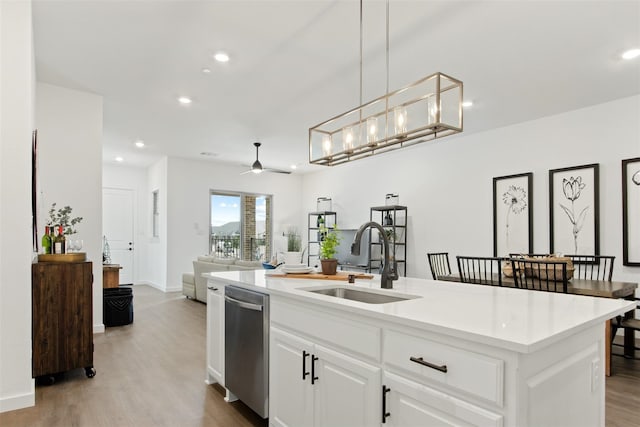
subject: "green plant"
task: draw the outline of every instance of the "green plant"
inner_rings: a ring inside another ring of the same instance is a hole
[[[69,205],[61,208],[56,211],[56,203],[53,203],[49,211],[49,218],[47,221],[47,225],[52,226],[62,226],[64,230],[64,235],[71,235],[77,233],[77,230],[73,227],[82,222],[83,217],[71,217],[72,209]]]
[[[298,231],[295,227],[288,228],[286,233],[287,239],[287,251],[292,252],[299,252],[301,249],[301,238]]]
[[[321,259],[330,259],[334,258],[337,251],[337,248],[341,240],[341,236],[339,235],[339,231],[336,224],[330,229],[324,226],[320,227],[320,232],[324,239],[320,243],[320,255]]]

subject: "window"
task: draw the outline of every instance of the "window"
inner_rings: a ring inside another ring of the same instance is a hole
[[[159,190],[152,191],[152,237],[159,237],[159,211],[158,200]]]
[[[245,260],[270,260],[271,254],[271,202],[272,196],[243,193],[226,193],[212,191],[210,195],[210,253],[215,256]]]

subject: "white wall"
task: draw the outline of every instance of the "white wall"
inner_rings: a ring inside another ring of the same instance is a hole
[[[104,189],[120,189],[132,191],[134,196],[134,220],[133,224],[134,242],[134,255],[133,282],[134,284],[150,282],[146,276],[148,270],[146,266],[146,254],[148,250],[149,238],[151,234],[149,223],[151,216],[148,206],[147,193],[147,170],[142,168],[108,164],[104,164],[102,171],[102,184]]]
[[[401,205],[408,206],[409,223],[407,276],[430,278],[426,252],[449,252],[454,264],[456,255],[492,256],[492,177],[533,171],[534,252],[547,252],[549,248],[548,170],[593,163],[600,163],[600,254],[616,255],[615,280],[640,281],[640,268],[622,267],[621,159],[640,156],[640,95],[516,125],[476,134],[464,134],[331,168],[305,176],[303,182],[304,210],[315,210],[315,197],[331,196],[341,228],[355,228],[369,219],[369,207],[383,205],[385,193],[399,193]]]
[[[40,190],[39,199],[39,231],[42,232],[48,211],[52,203],[57,202],[57,208],[72,206],[72,216],[81,216],[84,220],[76,227],[79,233],[75,236],[84,241],[83,248],[87,255],[88,260],[93,262],[93,318],[94,332],[103,332],[102,269],[102,97],[97,95],[42,83],[37,83],[36,94],[36,125],[38,129],[39,169],[38,177]]]
[[[2,1],[0,5],[0,205],[0,228],[2,235],[0,246],[0,412],[31,406],[35,404],[34,382],[31,376],[31,261],[32,257],[31,218],[31,134],[34,127],[33,114],[34,76],[31,9],[31,1],[15,2]]]
[[[246,168],[205,161],[196,161],[174,158],[168,158],[168,208],[167,215],[168,223],[167,279],[166,290],[181,290],[181,273],[193,271],[192,261],[199,255],[208,253],[209,211],[209,198],[210,190],[221,190],[273,195],[273,219],[274,235],[281,231],[282,224],[291,224],[302,230],[306,229],[306,215],[302,209],[301,199],[302,181],[300,175],[288,175],[265,172],[259,175],[251,174],[240,175]]]
[[[148,215],[151,216],[152,202],[152,193],[157,190],[159,195],[159,237],[153,237],[151,221],[147,226],[147,230],[149,237],[147,241],[146,262],[144,262],[141,271],[141,277],[146,277],[148,284],[162,290],[167,290],[167,181],[168,158],[165,157],[148,168],[147,173],[147,179],[148,185],[145,197],[147,201],[148,211]]]

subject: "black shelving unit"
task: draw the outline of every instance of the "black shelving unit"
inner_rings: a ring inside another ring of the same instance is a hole
[[[332,211],[320,211],[316,212],[308,212],[308,236],[307,260],[309,266],[315,266],[320,265],[319,251],[321,238],[320,231],[319,221],[322,220],[327,228],[332,228],[337,222],[337,213]]]
[[[406,276],[407,240],[407,206],[389,205],[389,206],[370,207],[370,220],[381,224],[386,231],[389,238],[389,249],[391,257],[397,262],[399,275]],[[383,244],[382,240],[379,236],[378,230],[369,228],[369,235],[368,266],[368,271],[376,273],[380,271],[383,264]]]

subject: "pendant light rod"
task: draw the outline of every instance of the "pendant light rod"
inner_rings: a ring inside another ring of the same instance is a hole
[[[389,64],[390,60],[389,57],[390,47],[389,24],[389,0],[387,0],[386,3],[386,89],[385,93],[389,93]],[[361,104],[362,106],[362,99]]]
[[[360,45],[359,49],[360,57],[360,83],[359,104],[362,105],[363,101],[363,0],[360,0]]]

